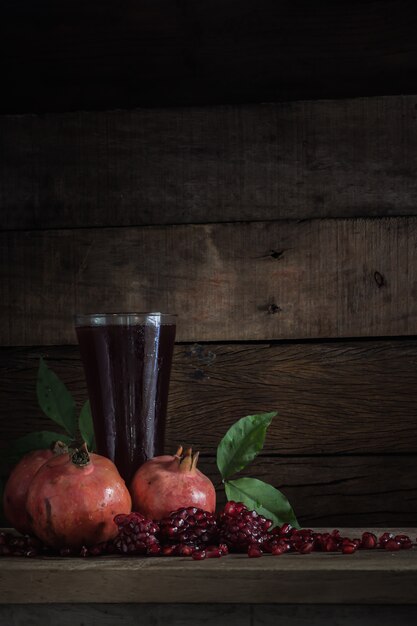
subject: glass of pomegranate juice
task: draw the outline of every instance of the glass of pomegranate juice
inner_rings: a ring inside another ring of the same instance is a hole
[[[114,313],[108,314],[76,315],[76,330],[86,378],[92,413],[97,451],[114,462],[125,481],[129,483],[138,467],[149,458],[163,453],[164,435],[170,374],[176,327],[176,316],[162,313]]]

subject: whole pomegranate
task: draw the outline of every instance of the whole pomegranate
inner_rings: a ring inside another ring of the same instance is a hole
[[[13,527],[23,534],[30,533],[31,527],[29,519],[27,515],[26,504],[29,486],[35,474],[44,463],[53,457],[68,451],[67,447],[61,442],[56,442],[51,448],[37,450],[30,452],[23,457],[12,470],[5,486],[3,497],[3,505],[5,517]]]
[[[188,449],[182,458],[182,446],[174,456],[166,455],[155,457],[144,463],[136,472],[131,483],[130,488],[134,510],[139,512],[149,519],[160,520],[179,508],[195,507],[213,513],[216,506],[216,496],[215,489],[210,479],[197,469],[199,453],[192,455],[192,450]]]
[[[131,499],[128,489],[113,463],[108,459],[100,455],[89,453],[85,445],[81,449],[73,450],[70,454],[54,458],[46,462],[39,470],[30,484],[27,502],[27,510],[34,534],[48,546],[54,548],[68,547],[74,549],[107,541],[115,537],[117,533],[117,527],[113,520],[116,514],[131,513]]]

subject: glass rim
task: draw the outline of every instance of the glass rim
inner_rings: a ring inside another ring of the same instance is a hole
[[[80,313],[74,315],[75,327],[86,326],[125,325],[133,323],[154,323],[158,322],[165,323],[175,323],[178,314],[157,312],[108,312],[106,313]]]

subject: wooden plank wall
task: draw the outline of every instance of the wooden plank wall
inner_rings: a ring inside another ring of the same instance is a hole
[[[35,377],[39,354],[67,381],[79,404],[86,398],[86,389],[72,325],[73,312],[101,309],[171,309],[180,315],[171,391],[167,447],[182,441],[202,449],[203,466],[218,483],[214,459],[216,444],[231,422],[248,413],[276,408],[279,412],[252,472],[284,490],[303,523],[319,525],[412,525],[417,523],[416,490],[417,359],[416,204],[416,96],[398,96],[329,102],[91,113],[8,116],[1,117],[0,199],[1,203],[0,262],[0,431],[3,449],[12,438],[46,424],[35,402]]]
[[[10,229],[40,229],[86,227],[102,227],[289,219],[412,215],[416,214],[417,174],[417,96],[359,98],[351,100],[311,101],[274,104],[95,112],[0,117],[0,199],[2,227]]]

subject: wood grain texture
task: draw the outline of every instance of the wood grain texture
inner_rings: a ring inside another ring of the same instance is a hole
[[[417,620],[417,605],[399,606],[374,606],[324,605],[319,606],[293,605],[288,606],[266,605],[255,605],[253,609],[253,626],[391,626],[394,622],[399,626],[409,626]],[[85,626],[89,626],[88,621]]]
[[[339,527],[348,524],[353,527],[368,526],[384,527],[395,525],[410,526],[417,523],[417,484],[416,455],[390,456],[346,456],[329,455],[324,457],[307,456],[303,457],[258,457],[248,469],[242,472],[242,476],[251,476],[272,484],[283,492],[291,503],[301,525],[306,526],[328,526]],[[203,458],[200,463],[201,469],[210,476],[216,485],[221,485],[214,458]],[[225,502],[224,491],[218,486],[218,504],[222,506]]]
[[[189,604],[162,605],[132,604],[74,604],[0,605],[0,626],[34,626],[38,624],[45,626],[136,626],[164,626],[168,623],[172,626],[193,626],[198,623],[208,626],[336,626],[390,626],[394,623],[398,626],[409,626],[417,621],[417,606],[337,605],[253,605],[241,604],[237,605]]]
[[[179,314],[178,341],[292,339],[361,336],[408,335],[417,333],[417,255],[416,236],[417,218],[290,221],[113,229],[91,229],[0,233],[0,343],[4,345],[36,345],[74,343],[73,313],[102,310],[162,310]]]
[[[254,608],[248,605],[178,604],[171,605],[167,604],[81,604],[30,605],[0,605],[0,626],[39,626],[87,626],[167,626],[193,626],[198,623],[207,626],[255,626],[251,619]],[[273,607],[267,607],[265,613],[266,618],[270,619]],[[414,607],[407,607],[409,616],[414,616]],[[403,626],[397,619],[398,626]]]
[[[414,156],[417,149],[416,95],[340,101],[301,102],[268,105],[73,113],[58,115],[4,116],[0,118],[1,153],[0,164],[0,228],[18,229],[212,222],[293,218],[367,216],[417,214],[417,165]]]
[[[335,97],[414,92],[417,66],[416,17],[413,0],[372,0],[365,3],[346,0],[313,4],[307,0],[289,3],[284,0],[199,1],[185,0],[176,4],[166,0],[125,0],[122,6],[111,0],[92,0],[87,4],[79,0],[63,0],[59,3],[42,2],[35,8],[29,0],[2,3],[1,20],[5,25],[2,41],[6,53],[2,60],[2,93],[1,112],[10,112],[132,107],[141,104],[188,104],[239,101],[243,102],[324,97]]]
[[[291,554],[276,558],[269,556],[259,559],[248,559],[246,555],[237,555],[200,562],[182,558],[128,558],[106,557],[99,559],[23,559],[3,557],[0,561],[0,603],[90,602],[109,603],[151,602],[166,603],[180,602],[195,603],[258,603],[337,604],[343,603],[362,604],[416,604],[415,587],[417,583],[417,561],[414,549],[393,553],[383,550],[358,552],[347,560],[345,555],[313,553],[306,558]],[[414,535],[417,529],[410,529]]]
[[[178,444],[191,445],[207,454],[214,454],[218,443],[231,424],[244,415],[274,409],[280,413],[272,422],[264,449],[267,454],[368,454],[417,453],[417,339],[288,344],[177,345],[175,350],[169,400],[166,448],[175,450]],[[37,348],[1,348],[0,356],[0,439],[4,442],[36,429],[50,427],[51,423],[42,414],[37,404],[35,388],[39,357],[44,355],[48,364],[68,386],[80,408],[88,395],[77,346]]]

